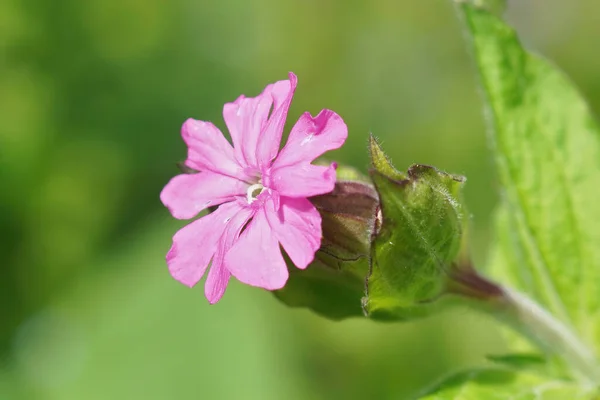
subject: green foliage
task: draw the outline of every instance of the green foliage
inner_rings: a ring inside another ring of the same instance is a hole
[[[482,369],[463,372],[453,376],[431,390],[431,394],[421,397],[422,400],[503,400],[511,399],[516,400],[597,400],[598,392],[591,388],[583,388],[566,381],[558,380],[549,381],[545,377],[530,373],[516,373],[508,370],[496,369]]]
[[[525,51],[521,45],[515,32],[496,16],[474,5],[462,4],[460,8],[472,40],[474,54],[479,70],[488,108],[488,119],[499,175],[504,191],[503,211],[499,219],[498,241],[502,244],[492,265],[521,288],[531,294],[560,319],[575,326],[585,341],[598,344],[600,340],[599,324],[600,246],[600,203],[597,198],[597,185],[600,180],[600,130],[582,96],[562,73],[544,60]]]
[[[487,359],[495,363],[508,367],[518,369],[538,369],[544,366],[547,360],[539,354],[533,353],[514,353],[516,354],[494,355],[488,355]]]
[[[544,60],[525,51],[521,45],[515,32],[496,15],[500,4],[496,1],[459,1],[457,8],[464,21],[480,76],[486,103],[487,119],[503,193],[502,205],[497,214],[497,237],[490,268],[494,273],[531,294],[551,312],[566,324],[574,326],[586,342],[599,344],[598,322],[600,271],[600,228],[596,225],[600,217],[600,205],[596,198],[596,185],[600,180],[600,131],[582,97],[563,74]],[[508,399],[596,399],[599,395],[596,389],[565,380],[557,380],[541,368],[536,374],[529,359],[502,357],[494,360],[515,370],[484,370],[460,374],[433,390],[428,400]]]
[[[391,164],[375,140],[371,137],[370,146],[373,167],[371,176],[379,195],[382,218],[381,230],[374,240],[371,251],[372,259],[371,269],[367,282],[367,295],[363,306],[370,317],[380,319],[408,319],[428,313],[430,304],[442,291],[448,278],[447,272],[458,255],[461,241],[464,210],[458,199],[464,178],[447,174],[428,166],[414,165],[409,168],[407,176],[397,171]]]

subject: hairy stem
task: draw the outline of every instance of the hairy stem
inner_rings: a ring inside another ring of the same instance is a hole
[[[587,346],[569,327],[527,296],[512,289],[501,286],[479,275],[472,269],[459,269],[453,275],[450,291],[468,300],[468,304],[500,321],[523,335],[547,353],[555,355],[562,359],[570,366],[577,378],[596,384],[600,381],[600,367],[592,349]]]
[[[556,354],[562,357],[581,377],[594,383],[600,382],[600,368],[593,352],[570,328],[557,319],[541,306],[523,294],[504,287],[504,304],[493,313],[497,320],[504,322],[530,339],[547,352]]]

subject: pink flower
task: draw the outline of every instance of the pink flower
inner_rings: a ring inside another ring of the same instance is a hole
[[[209,206],[220,205],[215,211],[192,222],[177,232],[173,238],[173,244],[166,257],[171,275],[180,282],[191,287],[199,282],[212,259],[205,285],[205,295],[210,303],[216,303],[223,295],[231,275],[243,283],[271,290],[283,288],[288,278],[288,271],[280,249],[280,244],[296,267],[304,269],[312,262],[321,242],[321,219],[319,213],[307,198],[332,191],[336,180],[335,163],[328,166],[317,166],[310,164],[326,151],[339,148],[347,138],[347,128],[341,117],[329,110],[322,110],[315,118],[305,112],[292,129],[285,147],[279,151],[282,134],[289,107],[297,84],[297,77],[291,72],[288,79],[268,85],[260,95],[254,98],[240,96],[235,102],[224,105],[223,116],[233,141],[233,148],[213,123],[188,119],[182,126],[182,136],[188,147],[187,166],[201,172],[194,174],[184,174],[174,177],[161,192],[161,200],[176,219],[190,219]]]

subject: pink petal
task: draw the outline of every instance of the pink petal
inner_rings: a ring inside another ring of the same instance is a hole
[[[328,193],[332,191],[335,185],[336,179],[336,164],[332,163],[329,167],[323,166],[317,166],[310,164],[296,164],[274,169],[271,173],[270,179],[267,180],[267,184],[272,189],[278,192],[281,196],[294,197],[308,197]]]
[[[200,171],[206,170],[221,174],[244,179],[245,175],[242,168],[236,160],[234,154],[233,149],[229,143],[218,128],[209,122],[195,120],[190,118],[182,125],[182,136],[188,147],[188,157],[186,164],[190,167]]]
[[[217,245],[217,250],[213,258],[211,266],[205,285],[205,296],[212,305],[218,302],[223,295],[227,286],[231,274],[224,266],[224,256],[238,238],[242,229],[254,212],[250,207],[244,207],[239,210],[229,222]]]
[[[319,213],[315,207],[306,198],[295,198],[281,197],[280,202],[280,208],[278,212],[267,206],[266,213],[267,219],[272,230],[278,240],[281,244],[293,263],[300,269],[304,269],[313,261],[315,253],[320,247],[322,234],[321,227],[321,218]]]
[[[217,265],[212,264],[209,271],[205,285],[205,296],[210,304],[215,304],[221,299],[224,294],[231,276],[231,273],[223,266],[223,262]]]
[[[289,74],[289,81],[280,81],[274,84],[271,92],[273,97],[274,104],[273,111],[261,134],[256,151],[256,156],[259,168],[262,170],[270,166],[271,161],[276,157],[279,150],[282,135],[287,115],[297,84],[297,78],[291,71]]]
[[[228,129],[232,138],[235,156],[239,163],[248,166],[257,167],[256,156],[256,150],[259,136],[268,119],[269,112],[273,103],[273,98],[271,93],[274,85],[270,84],[265,88],[261,94],[253,98],[249,98],[242,95],[235,102],[225,104],[223,110],[223,116]]]
[[[215,206],[230,201],[237,195],[245,196],[248,184],[237,179],[207,171],[194,174],[186,174],[178,175],[171,179],[162,191],[160,195],[161,201],[170,211],[175,218],[182,219],[186,219],[193,218],[201,211],[210,206]]]
[[[233,246],[225,256],[225,266],[231,273],[235,277],[242,282],[250,285],[272,290],[280,289],[284,286],[288,278],[288,271],[277,240],[270,228],[263,209],[260,209]]]
[[[214,212],[203,217],[185,226],[176,233],[173,238],[173,244],[166,257],[170,273],[175,279],[188,286],[192,287],[201,279],[209,262],[215,253],[217,242],[225,230],[228,222],[242,207],[236,202],[231,202],[222,205]]]
[[[336,149],[342,146],[346,139],[348,134],[347,126],[339,115],[330,110],[322,110],[316,117],[312,117],[310,113],[307,112],[303,114],[291,130],[288,140],[285,146],[277,157],[273,164],[273,168],[300,163],[310,163],[325,152],[331,150]]]

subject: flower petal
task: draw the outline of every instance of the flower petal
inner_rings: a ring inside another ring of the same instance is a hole
[[[247,188],[248,184],[237,179],[207,171],[193,174],[184,174],[178,175],[171,179],[161,192],[160,197],[161,201],[170,211],[175,218],[182,219],[186,219],[193,218],[201,211],[210,206],[215,206],[233,200],[234,196],[239,195],[244,196]]]
[[[245,179],[245,175],[242,168],[235,158],[233,149],[220,130],[210,122],[199,121],[190,118],[183,124],[181,132],[184,140],[188,147],[188,158],[186,162],[187,166],[195,169],[201,171],[207,170],[224,175]]]
[[[188,286],[192,287],[201,279],[214,253],[218,241],[224,232],[229,221],[242,207],[236,202],[231,202],[222,205],[214,212],[203,217],[183,227],[174,235],[172,247],[167,254],[166,258],[170,273],[175,279]]]
[[[325,152],[331,150],[336,149],[342,146],[346,139],[348,134],[347,126],[339,115],[330,110],[322,110],[315,118],[308,112],[303,114],[294,126],[291,131],[285,146],[279,154],[273,164],[273,168],[300,163],[310,163]]]
[[[246,97],[242,95],[235,102],[225,104],[223,110],[223,116],[233,142],[235,156],[240,164],[257,168],[256,155],[256,150],[259,136],[268,119],[269,112],[273,103],[273,98],[271,93],[274,85],[270,84],[265,88],[261,94],[253,98]]]
[[[293,197],[308,197],[328,193],[332,191],[335,185],[336,179],[336,164],[332,163],[329,167],[325,166],[317,166],[310,164],[296,164],[274,169],[267,181],[267,185],[282,196]]]
[[[277,240],[273,234],[266,218],[264,209],[260,209],[232,247],[225,256],[225,266],[231,273],[235,277],[242,282],[250,285],[272,290],[280,289],[284,286],[288,278],[288,271]]]
[[[276,82],[273,86],[271,92],[274,102],[273,111],[260,136],[256,150],[256,158],[258,163],[258,167],[263,170],[269,167],[272,161],[278,154],[283,131],[288,112],[297,84],[297,76],[290,72],[288,80]]]
[[[304,269],[313,261],[315,253],[320,247],[322,234],[321,227],[321,216],[315,207],[306,198],[297,198],[281,197],[280,202],[280,207],[278,212],[267,206],[266,213],[267,219],[272,230],[278,240],[281,244],[293,263],[300,269]]]
[[[251,207],[243,207],[234,215],[227,225],[224,233],[221,237],[217,245],[217,250],[213,258],[211,266],[205,285],[205,296],[212,305],[218,302],[224,293],[231,275],[231,274],[224,266],[224,256],[238,238],[243,227],[254,212]]]
[[[205,296],[210,304],[215,304],[221,299],[224,294],[230,279],[231,274],[223,265],[223,263],[216,265],[213,263],[210,269],[206,280],[205,287]]]

